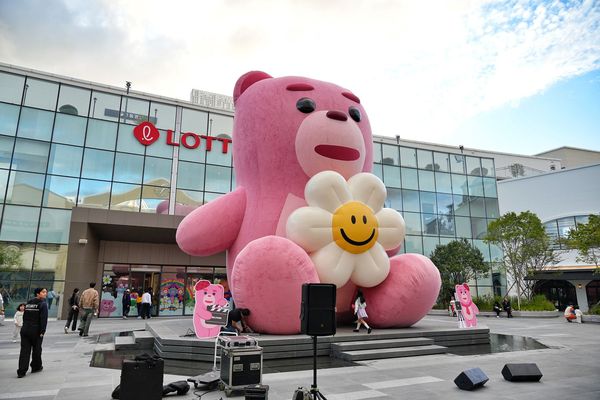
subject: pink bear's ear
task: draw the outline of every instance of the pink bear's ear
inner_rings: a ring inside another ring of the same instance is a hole
[[[234,100],[234,104],[242,93],[248,89],[252,85],[260,80],[272,78],[270,75],[261,71],[250,71],[240,77],[236,83],[234,90],[233,96]]]
[[[199,291],[209,286],[210,286],[210,282],[207,280],[199,280],[195,285],[195,290],[198,291]]]
[[[464,283],[463,285],[467,291],[470,291],[470,289],[467,283]]]

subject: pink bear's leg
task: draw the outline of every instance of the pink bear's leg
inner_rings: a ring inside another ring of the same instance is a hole
[[[390,259],[390,273],[384,282],[372,288],[364,288],[363,290],[367,303],[368,322],[375,327],[383,328],[390,327],[409,327],[424,317],[435,303],[441,286],[441,278],[438,270],[428,257],[417,254],[401,254]]]
[[[306,252],[296,244],[285,238],[274,236],[268,236],[251,241],[237,256],[231,274],[232,285],[234,289],[233,296],[236,307],[241,308],[248,308],[251,312],[247,322],[253,329],[259,332],[275,334],[294,334],[300,332],[300,322],[301,288],[303,283],[318,283],[319,279],[313,264]]]

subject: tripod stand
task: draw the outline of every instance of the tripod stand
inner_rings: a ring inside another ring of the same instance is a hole
[[[313,383],[311,386],[310,392],[313,396],[313,400],[328,400],[319,390],[317,386],[317,336],[312,336],[313,340]]]

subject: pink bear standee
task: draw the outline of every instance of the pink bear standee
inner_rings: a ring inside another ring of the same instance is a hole
[[[205,338],[214,337],[219,334],[221,326],[206,323],[206,321],[211,319],[213,316],[211,312],[207,310],[207,306],[211,306],[215,305],[220,306],[225,306],[228,304],[226,299],[224,297],[224,290],[222,286],[217,284],[212,284],[207,280],[199,280],[195,285],[195,303],[193,321],[196,335],[200,338]]]
[[[455,286],[455,294],[457,298],[461,305],[461,312],[463,316],[464,322],[466,327],[477,327],[477,319],[476,315],[479,314],[479,310],[476,304],[472,300],[470,289],[467,283],[462,284]]]
[[[315,266],[306,251],[286,237],[286,223],[290,214],[298,208],[306,206],[304,191],[308,180],[319,172],[329,170],[339,172],[346,180],[359,173],[371,171],[373,159],[372,134],[367,114],[358,97],[348,90],[334,84],[302,77],[273,78],[264,72],[252,71],[240,77],[234,88],[235,115],[233,133],[234,164],[237,189],[196,209],[181,222],[177,232],[177,241],[181,249],[190,255],[207,256],[227,251],[227,276],[236,306],[251,309],[248,322],[255,331],[276,334],[294,334],[300,331],[299,315],[302,283],[319,283]],[[403,254],[390,258],[390,272],[384,283],[363,290],[369,305],[369,323],[376,327],[395,327],[410,326],[422,318],[436,301],[441,281],[438,271],[428,258],[415,254]],[[350,306],[357,287],[349,280],[337,293],[337,309],[340,314],[351,316]]]

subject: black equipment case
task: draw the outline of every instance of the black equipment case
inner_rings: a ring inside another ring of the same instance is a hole
[[[227,389],[240,390],[244,389],[247,385],[260,384],[262,380],[262,365],[263,359],[262,348],[258,346],[250,346],[252,347],[223,348],[221,356],[221,373],[220,377],[222,381]]]
[[[267,385],[256,384],[256,385],[247,386],[245,389],[245,400],[268,400],[268,394],[269,386]]]
[[[119,398],[122,400],[137,400],[141,399],[148,400],[161,400],[163,395],[163,384],[164,360],[156,356],[145,355],[138,356],[133,360],[124,360],[122,365]]]

